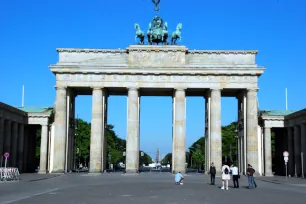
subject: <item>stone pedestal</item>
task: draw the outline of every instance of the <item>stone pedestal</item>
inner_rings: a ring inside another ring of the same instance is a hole
[[[129,88],[128,91],[128,104],[127,127],[127,131],[126,152],[126,173],[138,173],[139,169],[139,145],[140,140],[139,135],[139,93],[137,88]]]
[[[294,152],[295,168],[295,173],[297,177],[301,176],[301,144],[301,131],[299,126],[295,126],[294,129]]]
[[[173,148],[174,156],[174,163],[173,170],[174,172],[178,172],[185,173],[186,153],[186,105],[185,90],[183,89],[176,89],[174,94],[175,100],[175,105],[174,109],[175,113],[174,124],[174,133],[173,143],[174,150]]]
[[[246,112],[247,118],[247,135],[246,133],[247,139],[247,163],[251,165],[255,170],[258,174],[259,170],[258,151],[258,117],[257,113],[258,109],[257,98],[257,90],[255,89],[249,89],[251,90],[247,90],[247,114]]]
[[[55,125],[54,142],[54,153],[53,168],[52,173],[64,173],[65,169],[66,138],[67,126],[67,92],[66,87],[57,87],[56,93],[55,112],[55,117],[54,121]]]
[[[46,125],[42,125],[41,130],[41,137],[40,154],[40,166],[39,173],[46,173],[47,169],[47,162],[48,158],[47,157],[48,139],[48,126]]]
[[[92,119],[91,128],[90,157],[90,161],[89,172],[92,173],[101,173],[102,169],[102,145],[104,140],[104,136],[103,111],[104,110],[103,105],[103,96],[104,94],[102,88],[95,88],[93,89],[92,100]]]
[[[222,165],[222,145],[221,124],[221,90],[219,89],[212,89],[211,92],[211,119],[210,126],[211,124],[210,131],[211,129],[210,138],[210,146],[211,144],[210,151],[210,162],[214,162],[216,168],[217,174],[218,175],[222,174],[221,173]]]
[[[271,137],[271,128],[264,127],[264,147],[265,153],[264,151],[265,157],[265,176],[273,176],[272,171],[272,154]]]

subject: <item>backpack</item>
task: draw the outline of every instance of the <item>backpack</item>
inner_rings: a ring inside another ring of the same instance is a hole
[[[225,174],[228,174],[229,172],[228,168],[226,167],[224,171]]]

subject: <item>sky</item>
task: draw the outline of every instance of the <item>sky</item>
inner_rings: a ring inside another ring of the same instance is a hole
[[[25,106],[53,106],[55,98],[55,77],[51,72],[48,66],[57,62],[58,58],[55,48],[119,48],[123,49],[135,43],[135,34],[134,23],[139,23],[142,30],[146,30],[149,23],[155,15],[151,0],[118,1],[112,0],[2,0],[0,4],[0,76],[0,101],[13,106],[21,106],[22,85],[25,85]],[[305,87],[306,71],[306,0],[191,0],[187,1],[179,0],[161,0],[159,14],[168,24],[168,28],[170,32],[174,31],[177,24],[181,22],[183,24],[181,44],[190,49],[216,50],[220,49],[239,50],[250,49],[259,51],[256,63],[266,68],[264,74],[260,77],[258,97],[260,110],[268,110],[285,109],[285,88],[288,88],[288,109],[295,110],[306,108],[306,91]],[[172,99],[168,97],[141,97],[140,134],[140,148],[155,158],[156,148],[160,148],[161,157],[171,151],[172,129]],[[187,97],[186,144],[187,148],[204,134],[204,99],[200,97]],[[126,138],[126,96],[110,96],[108,117],[109,123],[114,125],[116,133],[122,138]],[[222,125],[227,125],[237,119],[237,100],[233,98],[222,98]],[[91,118],[91,96],[78,96],[76,100],[78,117],[90,122]]]

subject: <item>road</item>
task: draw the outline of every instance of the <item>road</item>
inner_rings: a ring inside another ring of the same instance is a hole
[[[210,204],[236,203],[259,204],[267,203],[272,204],[305,203],[306,180],[300,179],[295,179],[293,183],[281,183],[283,179],[278,179],[278,182],[274,182],[275,179],[255,178],[259,188],[250,190],[246,188],[247,184],[247,180],[244,176],[240,180],[240,189],[233,189],[231,180],[229,191],[224,191],[220,189],[220,178],[216,178],[217,184],[213,186],[209,184],[209,176],[198,174],[189,174],[185,176],[185,181],[184,185],[174,185],[174,175],[167,173],[144,173],[137,175],[124,175],[120,173],[107,173],[105,174],[71,174],[55,176],[38,177],[41,175],[32,175],[24,176],[20,182],[0,183],[0,203],[6,204],[10,203],[49,204],[54,203],[58,204],[63,203],[67,204],[71,203],[90,204],[100,203],[107,204],[116,204],[120,203],[133,204],[155,203],[176,204],[186,203],[191,204],[205,203]]]

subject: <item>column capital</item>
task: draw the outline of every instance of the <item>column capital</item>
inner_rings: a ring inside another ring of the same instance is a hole
[[[184,87],[175,87],[174,90],[177,91],[184,91],[188,88]]]
[[[127,87],[128,91],[131,91],[129,90],[134,91],[138,91],[139,89],[139,87]]]
[[[102,90],[104,87],[95,86],[90,88],[94,89],[92,90]]]
[[[258,92],[259,88],[249,88],[251,89],[247,89],[247,92]]]
[[[219,92],[223,90],[223,89],[219,87],[214,87],[216,88],[211,88],[210,91],[213,92]]]
[[[57,90],[66,90],[67,88],[67,86],[60,85],[56,85],[55,88]]]

